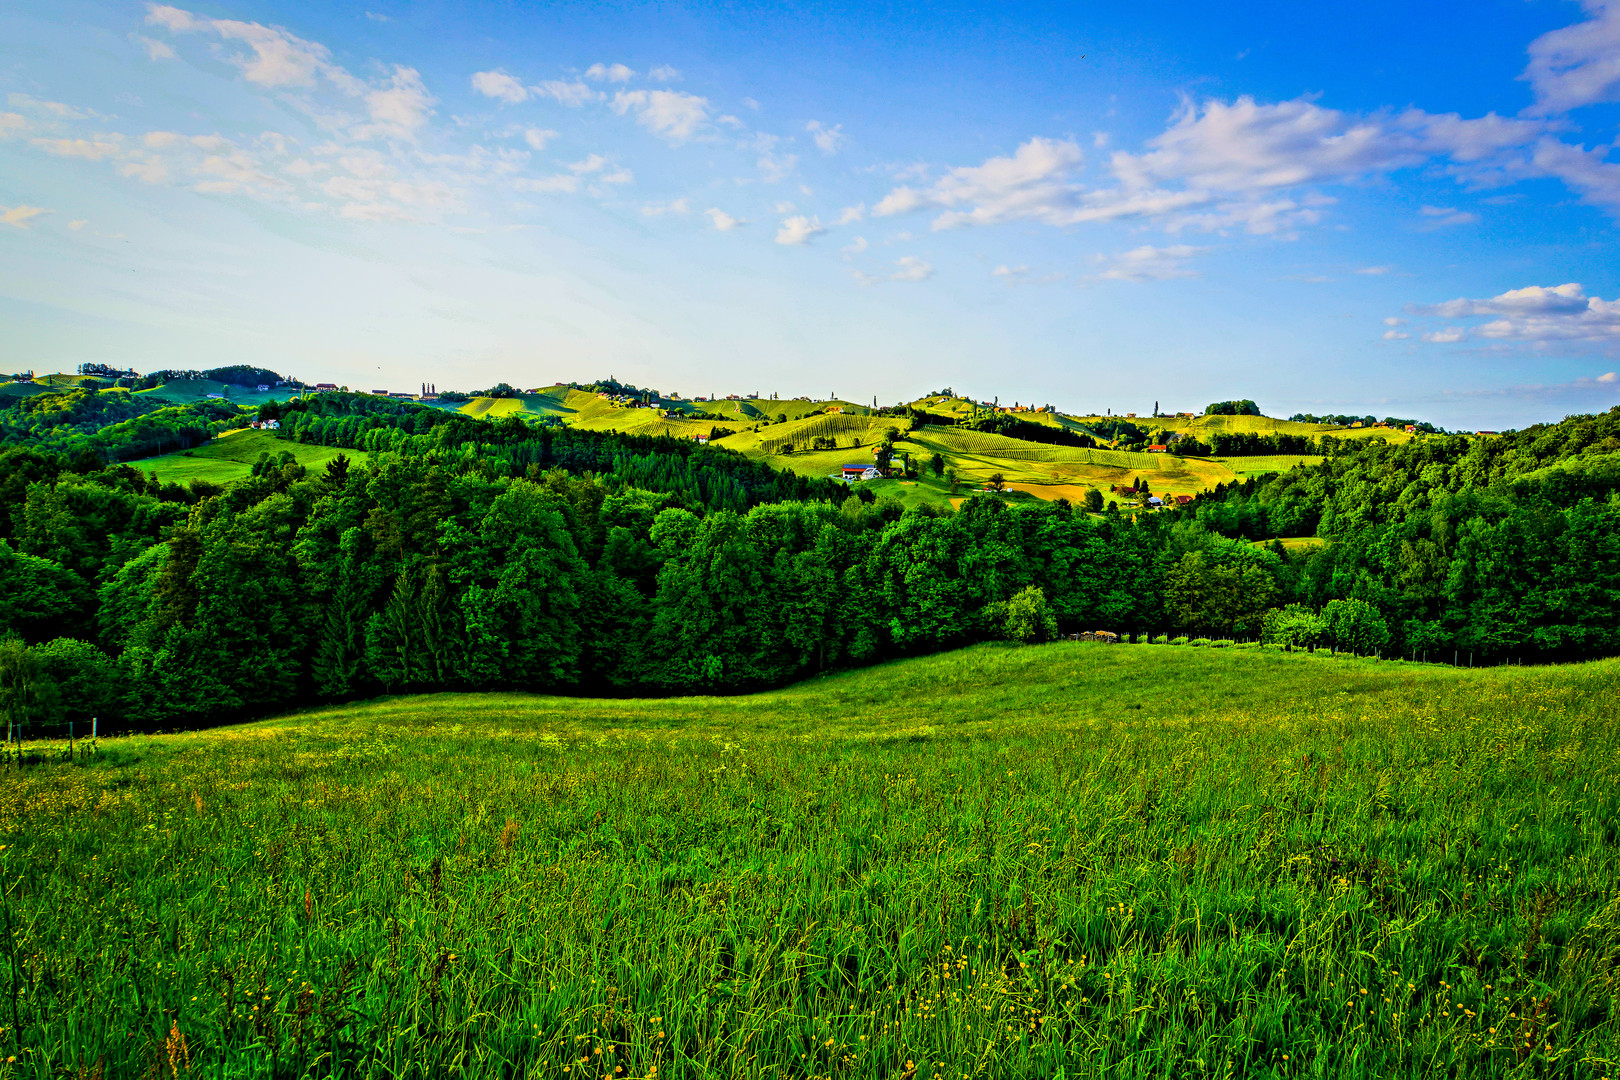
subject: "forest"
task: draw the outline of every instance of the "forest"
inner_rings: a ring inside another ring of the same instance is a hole
[[[1213,491],[1186,507],[1139,516],[977,496],[955,510],[911,508],[829,480],[811,480],[687,441],[483,420],[402,401],[332,394],[261,408],[281,419],[281,436],[350,451],[313,473],[282,453],[231,486],[166,484],[94,449],[117,421],[68,454],[8,428],[0,475],[0,677],[34,723],[97,719],[107,727],[172,728],[385,692],[509,688],[600,694],[736,692],[783,684],[810,674],[1009,636],[1030,641],[1090,628],[1144,636],[1258,637],[1390,655],[1449,654],[1480,664],[1592,657],[1620,652],[1620,409],[1494,438],[1446,437],[1400,445],[1338,443],[1324,462]],[[1331,542],[1306,549],[1280,541],[1311,535]]]

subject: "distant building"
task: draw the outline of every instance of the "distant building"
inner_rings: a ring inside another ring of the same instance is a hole
[[[271,387],[266,384],[258,384],[255,388],[257,392],[263,393],[270,391]]]
[[[1165,453],[1168,449],[1166,445],[1162,444],[1152,444],[1147,447],[1147,452],[1154,453]]]
[[[1150,496],[1147,501],[1147,505],[1154,507],[1162,507],[1164,504],[1163,500],[1158,496]]]
[[[224,394],[220,393],[209,393],[204,396],[208,399],[224,399]]]
[[[332,383],[318,383],[314,385],[315,392],[332,392],[338,389],[337,385]]]
[[[1404,425],[1404,431],[1408,433],[1415,433],[1416,429],[1415,425],[1411,424]]]
[[[1498,435],[1499,432],[1492,430],[1480,430],[1475,433],[1479,436],[1491,436]]]
[[[1194,496],[1184,495],[1177,495],[1172,497],[1177,505],[1186,505],[1191,504],[1194,500]]]

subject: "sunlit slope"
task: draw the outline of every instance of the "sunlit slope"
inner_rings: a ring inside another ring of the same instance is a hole
[[[296,461],[311,469],[321,468],[338,455],[346,453],[352,459],[365,456],[338,448],[306,444],[279,437],[275,432],[248,428],[224,433],[191,451],[179,452],[133,462],[131,466],[142,472],[156,473],[160,481],[187,484],[194,478],[222,484],[249,476],[253,465],[264,452],[277,459],[284,452],[290,452]]]

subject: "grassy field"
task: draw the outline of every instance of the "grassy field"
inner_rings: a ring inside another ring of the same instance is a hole
[[[135,461],[131,466],[143,472],[155,472],[160,481],[185,484],[196,478],[222,484],[249,476],[253,465],[263,452],[277,458],[284,451],[290,451],[298,462],[311,469],[320,468],[343,452],[355,459],[363,459],[365,455],[337,448],[303,444],[279,437],[273,432],[245,428],[223,434],[196,449]]]
[[[735,1077],[1606,1077],[1620,1051],[1620,754],[1613,714],[1620,660],[1563,668],[1474,670],[1239,649],[1064,644],[1026,648],[983,646],[741,697],[619,701],[488,694],[385,699],[202,733],[103,740],[97,754],[38,756],[0,784],[0,857],[11,1003],[0,1008],[6,1076]]]

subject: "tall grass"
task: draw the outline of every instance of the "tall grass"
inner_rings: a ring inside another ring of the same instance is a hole
[[[200,734],[104,741],[100,758],[14,770],[0,781],[7,1004],[0,1007],[7,1075],[492,1077],[1609,1076],[1620,1047],[1620,796],[1613,710],[1620,663],[1474,671],[1298,654],[1068,645],[974,648],[744,698],[609,702],[490,694],[392,699]]]

